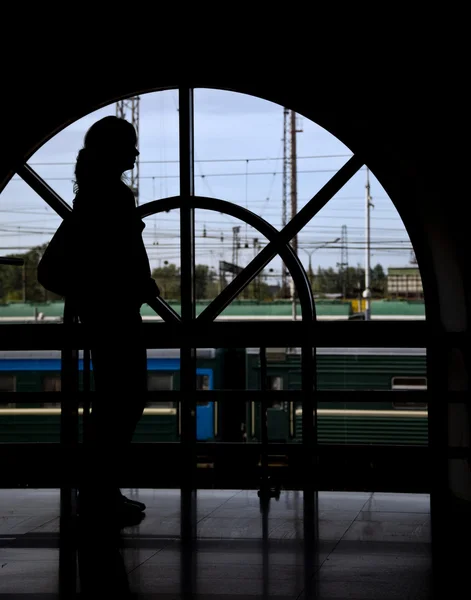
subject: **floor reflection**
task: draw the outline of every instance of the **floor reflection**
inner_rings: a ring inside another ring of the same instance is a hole
[[[256,598],[282,600],[336,598],[430,598],[431,572],[430,500],[426,495],[405,494],[320,492],[312,495],[283,490],[278,501],[272,498],[264,507],[255,491],[225,490],[200,490],[195,510],[196,542],[182,542],[183,525],[181,496],[179,490],[136,490],[135,498],[144,502],[147,508],[139,523],[122,528],[100,513],[59,521],[58,491],[13,490],[0,492],[0,556],[1,562],[0,597],[14,598],[34,595],[46,598],[133,598],[169,600],[196,598],[200,600]],[[57,581],[58,573],[61,584],[59,596]]]
[[[123,598],[132,596],[123,553],[125,545],[124,543],[123,528],[140,525],[145,520],[145,513],[136,511],[132,518],[127,518],[125,522],[110,515],[106,515],[99,518],[95,515],[79,515],[77,519],[77,555],[79,591],[81,598],[115,597]]]

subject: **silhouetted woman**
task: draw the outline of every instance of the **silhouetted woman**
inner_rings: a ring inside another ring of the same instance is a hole
[[[90,344],[95,390],[92,402],[91,425],[91,453],[85,466],[86,479],[80,494],[80,505],[95,510],[110,509],[119,513],[145,509],[144,504],[129,500],[122,495],[117,484],[119,472],[146,401],[147,381],[147,357],[141,331],[142,322],[140,311],[142,304],[155,298],[159,293],[158,287],[152,278],[147,254],[143,243],[142,232],[145,226],[137,214],[134,194],[122,179],[123,173],[133,168],[139,154],[135,129],[128,121],[112,116],[108,116],[96,122],[87,132],[76,162],[73,213],[75,240],[74,274],[71,293],[66,296],[66,302],[72,302],[86,333],[86,343]]]

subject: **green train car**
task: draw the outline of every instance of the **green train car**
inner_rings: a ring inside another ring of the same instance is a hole
[[[317,376],[317,389],[333,395],[330,402],[319,402],[317,406],[317,419],[318,442],[322,444],[399,444],[426,445],[428,441],[428,422],[427,403],[402,401],[400,391],[423,391],[427,389],[425,348],[322,348],[316,350]],[[296,349],[279,349],[267,349],[267,388],[274,390],[301,390],[300,350]],[[290,402],[271,406],[268,410],[268,436],[270,441],[287,442],[302,442],[302,407]],[[373,402],[342,403],[337,400],[335,391],[365,391],[365,396],[375,391],[391,391],[391,401]],[[261,383],[259,348],[249,348],[246,355],[247,389],[260,389]],[[260,439],[260,407],[252,402],[247,411],[248,439],[254,441]]]
[[[332,401],[319,403],[317,407],[318,442],[322,444],[403,444],[427,445],[427,404],[419,402],[413,403],[401,402],[401,395],[393,392],[390,402],[361,402],[340,404],[334,392],[339,390],[376,391],[426,390],[427,385],[424,349],[351,348],[347,349],[325,348],[316,351],[318,390],[332,393]],[[13,395],[5,394],[0,407],[0,442],[59,442],[60,402],[38,403],[31,395],[31,403],[17,405]],[[0,392],[60,392],[60,353],[46,351],[0,352]],[[231,389],[231,381],[245,382],[246,389],[260,389],[260,366],[258,349],[236,350],[237,360],[234,364],[234,352],[229,359],[226,349],[199,349],[197,355],[197,388],[202,389]],[[260,440],[260,406],[248,402],[244,413],[231,413],[235,407],[202,401],[197,408],[197,438],[201,441],[224,440],[224,422],[237,420],[237,428],[241,431],[240,441],[253,442]],[[174,402],[148,404],[136,431],[135,442],[178,441],[180,432],[179,405]],[[300,355],[297,349],[268,349],[268,380],[270,389],[300,390]],[[148,384],[151,391],[179,389],[180,368],[179,350],[148,350]],[[282,406],[274,405],[268,409],[268,426],[269,440],[298,444],[301,440],[302,407],[291,401]],[[291,301],[264,302],[240,301],[231,304],[219,318],[231,320],[292,320]],[[51,322],[62,320],[63,302],[41,304],[12,304],[0,306],[0,323]],[[372,318],[424,318],[423,303],[372,301]],[[318,320],[350,320],[355,317],[351,303],[334,300],[316,301]],[[145,305],[142,312],[144,320],[160,319]],[[196,311],[202,311],[207,302],[199,302]],[[170,303],[178,313],[178,304]]]

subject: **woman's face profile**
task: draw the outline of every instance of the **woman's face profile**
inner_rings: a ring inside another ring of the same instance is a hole
[[[126,134],[121,136],[114,147],[114,151],[117,164],[118,164],[121,172],[134,169],[136,159],[139,154],[137,147],[137,141],[135,133],[133,130],[129,130]]]

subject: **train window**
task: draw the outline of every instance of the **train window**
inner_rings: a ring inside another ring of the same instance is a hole
[[[0,393],[7,392],[16,392],[16,376],[9,374],[0,374]],[[0,407],[7,408],[13,408],[17,405],[14,403],[0,403]]]
[[[392,382],[391,389],[395,391],[413,391],[423,391],[427,390],[427,377],[393,377]],[[392,403],[394,408],[398,409],[421,410],[426,410],[428,406],[426,402],[407,402],[398,400]]]
[[[6,374],[0,374],[0,392],[16,392],[16,378],[14,375]]]
[[[173,388],[173,374],[157,373],[148,373],[148,392],[171,391]],[[146,406],[153,408],[173,408],[174,402],[151,402]]]
[[[278,391],[283,389],[283,378],[280,376],[267,376],[268,389],[271,391]],[[283,409],[283,402],[273,399],[270,403],[271,408]]]
[[[58,374],[57,376],[47,376],[43,377],[42,382],[42,392],[61,392],[61,378]],[[61,406],[61,402],[47,402],[42,404],[43,408],[56,408]]]
[[[287,348],[267,348],[266,351],[267,362],[285,362],[287,359]]]
[[[283,388],[283,380],[281,376],[268,376],[268,386],[271,391],[280,390],[284,389]]]
[[[427,377],[407,377],[393,377],[391,387],[392,390],[427,390]]]
[[[197,390],[209,390],[209,375],[205,375],[197,374],[197,378],[196,385]]]
[[[209,376],[207,375],[197,374],[196,389],[199,390],[209,390]],[[206,406],[210,403],[207,401],[199,401],[196,403],[200,406]]]

